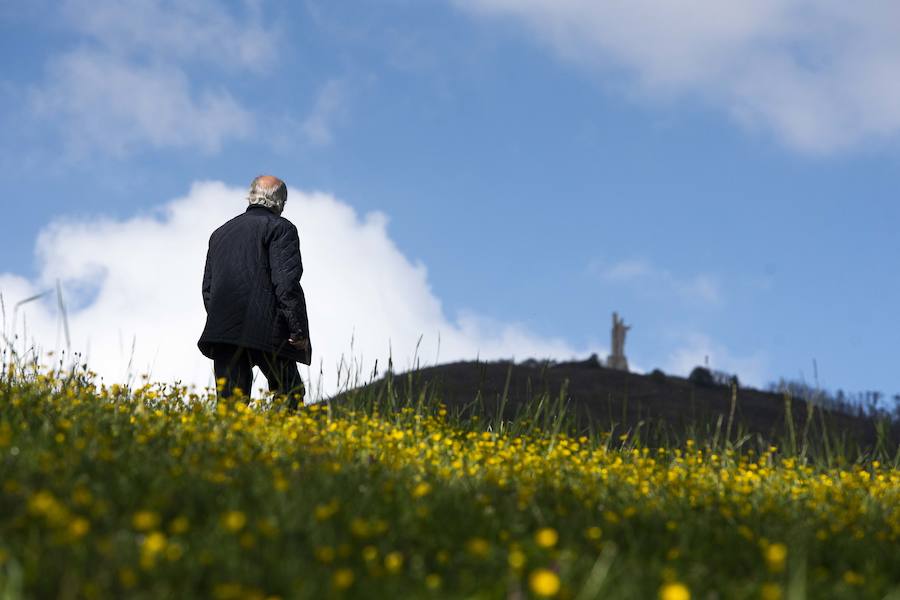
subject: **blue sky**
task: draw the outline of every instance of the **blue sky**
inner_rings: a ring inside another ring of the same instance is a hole
[[[900,392],[895,345],[900,336],[898,276],[900,91],[889,80],[900,65],[897,10],[881,3],[848,15],[838,2],[690,3],[679,11],[649,0],[614,9],[595,3],[510,0],[191,3],[189,8],[164,0],[76,1],[0,5],[0,127],[0,172],[6,184],[0,265],[7,303],[59,276],[87,314],[103,286],[46,264],[58,251],[36,252],[37,238],[63,223],[128,223],[178,198],[189,197],[192,183],[206,181],[240,189],[261,172],[277,174],[302,193],[322,192],[356,213],[355,228],[372,212],[386,217],[383,240],[404,258],[402,278],[422,268],[414,295],[439,303],[439,325],[468,331],[459,319],[474,315],[482,326],[448,357],[607,352],[610,315],[616,309],[633,326],[625,349],[637,367],[683,373],[702,359],[760,385],[783,377],[811,379],[815,359],[821,383],[830,388]],[[366,291],[394,288],[393,271],[373,259]],[[140,315],[97,311],[90,327],[121,327]],[[344,280],[329,293],[358,297],[354,315],[366,315],[366,295]],[[382,335],[403,328],[403,309],[384,320]],[[509,326],[528,338],[525,345],[495,333]],[[146,273],[164,284],[170,264],[157,264]],[[198,227],[196,237],[205,243],[211,227]],[[153,255],[154,247],[141,244],[133,252]],[[50,306],[33,318],[55,319]],[[222,215],[243,210],[239,200]],[[293,216],[304,232],[304,214]]]

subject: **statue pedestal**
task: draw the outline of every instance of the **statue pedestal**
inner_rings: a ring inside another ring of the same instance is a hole
[[[616,370],[627,371],[629,370],[627,358],[625,356],[617,355],[609,355],[606,365],[608,368]]]

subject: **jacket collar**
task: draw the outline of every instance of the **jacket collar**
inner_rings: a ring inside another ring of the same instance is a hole
[[[255,210],[259,210],[268,212],[272,214],[274,214],[270,209],[262,205],[249,205],[246,211],[247,212],[249,212]]]

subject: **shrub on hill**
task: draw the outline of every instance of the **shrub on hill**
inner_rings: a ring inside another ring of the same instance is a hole
[[[666,382],[666,375],[661,369],[657,368],[649,373],[649,378],[656,383],[660,383],[661,384]]]
[[[736,375],[722,371],[709,369],[705,367],[698,366],[694,368],[688,378],[693,384],[704,387],[722,386],[729,387],[733,385],[738,386],[740,385],[739,379]]]
[[[708,368],[697,366],[691,372],[688,378],[688,380],[696,385],[703,387],[711,387],[717,384],[711,372]]]

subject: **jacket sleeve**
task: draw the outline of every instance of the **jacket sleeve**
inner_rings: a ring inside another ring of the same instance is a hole
[[[269,258],[271,277],[279,312],[288,324],[290,337],[307,336],[305,299],[300,283],[303,270],[297,228],[284,220],[275,231],[269,245]]]
[[[208,251],[206,259],[202,284],[202,296],[205,310],[208,314],[211,294],[211,273],[210,258],[211,252]]]

